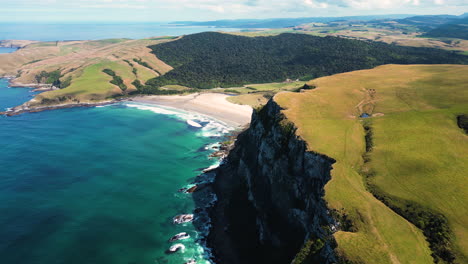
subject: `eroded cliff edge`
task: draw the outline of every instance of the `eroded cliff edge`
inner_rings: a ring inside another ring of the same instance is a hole
[[[268,104],[259,111],[254,111],[250,128],[239,135],[234,148],[230,153],[225,164],[218,169],[214,187],[218,200],[212,212],[213,227],[208,240],[209,245],[214,249],[214,254],[219,263],[228,264],[245,263],[291,263],[304,245],[308,245],[303,255],[307,255],[307,263],[335,263],[334,242],[331,232],[335,223],[329,213],[323,197],[325,184],[330,180],[330,171],[335,160],[319,154],[308,152],[306,143],[295,135],[295,126],[285,119],[278,104],[271,100]],[[295,263],[300,263],[298,256]]]

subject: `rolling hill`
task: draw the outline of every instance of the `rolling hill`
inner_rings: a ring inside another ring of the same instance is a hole
[[[200,33],[186,36],[178,40],[151,46],[152,52],[160,59],[174,68],[163,76],[149,80],[147,84],[156,87],[172,84],[177,84],[195,88],[231,87],[254,83],[263,83],[283,81],[287,79],[296,79],[307,80],[318,77],[355,70],[372,68],[379,65],[392,63],[401,64],[434,64],[449,63],[464,64],[468,63],[468,57],[456,54],[452,52],[435,49],[406,47],[373,42],[368,42],[332,37],[319,37],[302,34],[282,34],[277,36],[259,37],[248,37],[218,33]]]
[[[463,18],[455,20],[437,27],[431,30],[424,34],[424,36],[429,37],[437,37],[452,38],[456,38],[468,40],[468,17]]]

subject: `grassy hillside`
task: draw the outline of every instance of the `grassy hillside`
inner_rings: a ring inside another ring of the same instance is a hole
[[[307,79],[360,69],[371,68],[382,64],[395,63],[403,64],[426,63],[468,63],[468,57],[449,52],[435,49],[404,47],[382,43],[368,42],[330,37],[319,37],[301,34],[282,34],[277,36],[261,37],[252,38],[218,33],[201,33],[183,37],[178,40],[149,47],[162,60],[175,68],[163,76],[148,81],[149,85],[158,87],[170,84],[177,84],[197,88],[233,87],[251,83],[263,83],[284,81],[286,79]]]
[[[413,65],[409,66],[387,65],[374,69],[340,74],[311,81],[310,85],[316,85],[317,89],[301,93],[279,93],[274,99],[282,106],[287,117],[298,126],[298,133],[309,143],[309,150],[325,154],[337,160],[332,172],[332,180],[327,184],[325,198],[331,208],[336,209],[338,215],[345,215],[351,222],[335,234],[338,245],[337,251],[354,263],[433,263],[433,258],[442,263],[449,263],[451,258],[446,254],[453,254],[456,258],[454,263],[467,263],[468,245],[465,238],[468,234],[468,208],[465,202],[468,198],[466,172],[468,168],[468,137],[457,125],[457,116],[468,112],[468,95],[466,89],[468,66],[454,65]],[[372,118],[358,118],[363,113],[370,114]]]
[[[236,88],[219,89],[215,89],[212,91],[227,93],[234,95],[227,98],[228,101],[236,104],[247,105],[257,108],[264,105],[277,93],[283,91],[297,91],[304,87],[305,82],[299,81],[292,81],[294,82],[275,83],[259,84],[255,84],[245,85],[244,87]]]
[[[0,54],[0,76],[16,76],[12,84],[26,84],[53,83],[47,78],[39,78],[39,76],[47,76],[51,73],[58,73],[59,79],[53,81],[54,85],[63,89],[42,93],[26,105],[32,106],[82,102],[98,101],[134,92],[138,89],[133,84],[136,79],[143,84],[148,80],[173,69],[150,53],[150,50],[147,46],[173,40],[166,38],[155,39],[130,40],[126,39],[115,39],[88,41],[42,42],[33,43],[11,54]],[[117,86],[111,83],[112,79],[101,71],[107,68],[113,70],[128,88],[124,91]]]

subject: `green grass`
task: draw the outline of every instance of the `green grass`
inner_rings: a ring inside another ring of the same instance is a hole
[[[468,138],[456,124],[456,114],[468,113],[468,93],[466,89],[468,66],[405,66],[387,65],[372,70],[358,71],[317,79],[309,83],[316,85],[318,89],[300,93],[281,93],[274,98],[285,110],[286,116],[298,126],[298,134],[307,141],[310,150],[325,154],[337,160],[333,167],[331,180],[326,186],[325,198],[331,208],[345,211],[358,232],[339,231],[335,235],[338,245],[337,251],[350,260],[359,263],[432,263],[431,251],[422,231],[375,198],[368,190],[366,176],[371,170],[375,175],[370,182],[372,186],[376,186],[391,198],[408,201],[426,210],[442,214],[447,218],[452,234],[453,249],[457,256],[458,263],[466,263],[468,248],[466,240],[468,227],[468,213],[466,203],[468,199],[466,172],[468,168]],[[371,119],[375,148],[365,157],[371,161],[364,164],[363,156],[366,152],[362,120],[356,117],[361,114],[359,103],[376,105],[373,113],[378,115]],[[367,89],[376,89],[376,95],[372,97]]]
[[[254,94],[243,94],[235,96],[231,96],[227,98],[227,102],[228,101],[235,104],[246,105],[252,106],[253,108],[257,108],[262,106],[266,104],[268,101],[264,96],[262,93],[256,93]]]
[[[307,83],[303,81],[294,81],[289,83],[273,83],[253,84],[249,84],[242,87],[220,88],[214,88],[213,91],[219,92],[223,92],[227,90],[235,90],[240,94],[247,94],[267,92],[292,91],[302,87]]]
[[[233,93],[234,90],[240,95],[233,96],[226,99],[232,103],[244,105],[249,105],[255,108],[259,107],[267,103],[270,96],[282,91],[294,91],[304,86],[305,82],[297,81],[299,82],[283,83],[277,83],[255,84],[246,85],[246,86],[238,88],[218,89],[214,91],[219,92]]]
[[[109,68],[115,71],[120,76],[124,79],[132,75],[130,67],[115,62],[106,61],[86,67],[81,75],[73,80],[70,86],[64,89],[42,93],[36,97],[36,100],[32,101],[32,105],[40,104],[42,99],[46,98],[52,100],[62,97],[70,97],[81,102],[86,102],[90,101],[103,100],[107,98],[121,93],[120,89],[114,85],[111,84],[112,77],[102,72],[103,69]]]
[[[456,124],[456,116],[468,112],[468,100],[466,68],[461,68],[457,70],[449,70],[441,67],[429,70],[434,75],[429,78],[412,82],[405,91],[409,95],[398,99],[408,106],[405,112],[387,110],[385,104],[381,106],[377,105],[376,111],[384,111],[389,113],[374,121],[375,143],[378,147],[372,152],[370,165],[376,171],[376,175],[371,182],[391,196],[414,202],[422,206],[443,214],[448,220],[451,228],[454,233],[455,244],[461,260],[468,261],[468,242],[464,238],[468,237],[468,207],[466,203],[468,196],[466,173],[468,169],[468,138]],[[404,180],[404,187],[400,184]],[[397,88],[393,90],[397,94]]]

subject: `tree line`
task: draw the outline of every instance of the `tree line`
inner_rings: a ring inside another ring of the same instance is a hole
[[[158,87],[176,84],[196,88],[233,87],[253,83],[260,83],[277,82],[292,79],[309,80],[318,77],[356,70],[372,68],[379,65],[388,64],[468,64],[468,57],[451,52],[438,49],[406,47],[377,42],[369,42],[332,37],[320,37],[302,34],[293,34],[289,33],[276,36],[260,37],[247,37],[211,32],[187,35],[180,40],[149,46],[157,57],[173,67],[174,69],[162,76],[147,81],[147,86]]]

